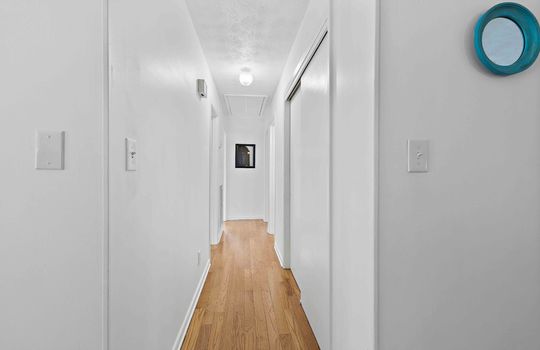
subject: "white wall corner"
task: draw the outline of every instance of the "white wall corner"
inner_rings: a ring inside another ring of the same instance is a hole
[[[174,344],[171,350],[179,350],[182,344],[185,337],[192,318],[203,288],[208,275],[211,264],[211,260],[209,258],[204,270],[196,289],[190,305],[189,307]]]

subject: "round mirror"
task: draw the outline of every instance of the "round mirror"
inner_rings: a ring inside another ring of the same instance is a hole
[[[513,21],[507,18],[499,17],[490,21],[484,29],[482,37],[482,45],[485,53],[490,60],[494,63],[501,66],[509,66],[518,61],[522,54],[524,49],[525,43],[523,34],[519,26]]]
[[[491,72],[498,75],[509,75],[521,72],[530,67],[536,60],[540,51],[540,27],[536,18],[528,9],[519,4],[507,2],[493,7],[480,17],[475,27],[474,43],[477,55],[481,63]]]

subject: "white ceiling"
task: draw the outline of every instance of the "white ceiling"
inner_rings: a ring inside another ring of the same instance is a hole
[[[247,95],[264,95],[271,96],[275,90],[290,49],[306,10],[309,0],[186,0],[209,65],[218,88],[222,94]],[[249,68],[255,78],[251,86],[247,87],[240,85],[238,76],[243,68]]]

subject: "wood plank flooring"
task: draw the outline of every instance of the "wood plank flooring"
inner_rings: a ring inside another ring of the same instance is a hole
[[[227,221],[221,243],[212,248],[212,264],[204,287],[182,346],[181,350],[204,349],[226,350],[231,349],[303,349],[312,350],[319,349],[317,342],[299,300],[300,294],[291,272],[281,268],[275,255],[273,236],[266,233],[266,224],[259,220]]]

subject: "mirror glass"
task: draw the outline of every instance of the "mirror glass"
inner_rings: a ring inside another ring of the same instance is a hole
[[[515,63],[522,55],[524,48],[524,36],[519,26],[513,21],[507,18],[500,17],[492,20],[485,26],[482,36],[482,46],[487,57],[494,63],[501,66],[509,66]]]

